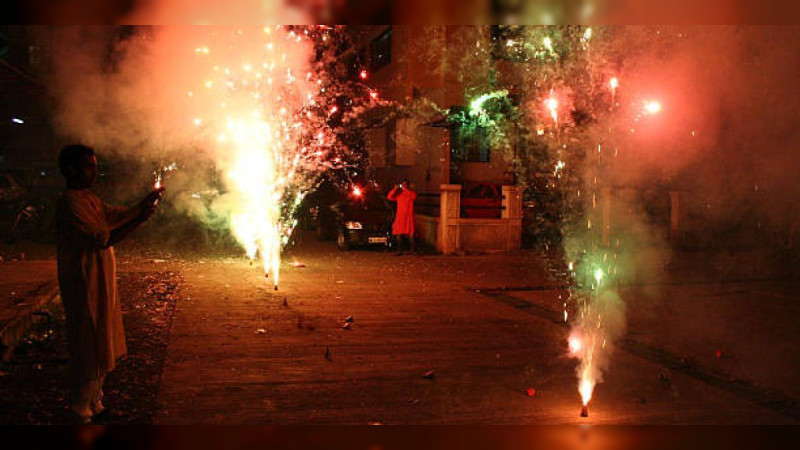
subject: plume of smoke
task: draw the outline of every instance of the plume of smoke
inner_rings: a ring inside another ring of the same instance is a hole
[[[54,122],[63,135],[98,148],[102,155],[113,155],[115,160],[136,162],[154,170],[176,161],[181,169],[169,175],[170,197],[176,210],[193,216],[209,226],[227,228],[232,214],[241,213],[243,199],[256,193],[232,189],[243,178],[242,169],[262,172],[245,174],[263,180],[259,187],[275,191],[269,200],[280,214],[286,214],[287,228],[291,228],[291,216],[303,194],[326,167],[324,145],[332,140],[329,129],[318,127],[310,138],[311,123],[325,119],[309,109],[314,103],[318,87],[312,78],[310,63],[313,47],[306,37],[279,27],[228,27],[172,26],[128,28],[122,37],[118,27],[71,27],[57,30],[51,85],[57,108]],[[152,172],[141,170],[137,179],[128,180],[128,185],[152,186]],[[251,146],[251,156],[243,156],[242,146]]]

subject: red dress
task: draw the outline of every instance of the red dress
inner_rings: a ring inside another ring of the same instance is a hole
[[[389,192],[387,199],[397,202],[397,209],[395,218],[392,229],[392,234],[397,235],[403,234],[408,235],[413,235],[415,230],[414,219],[414,202],[417,196],[417,192],[407,189],[400,190],[396,187]]]

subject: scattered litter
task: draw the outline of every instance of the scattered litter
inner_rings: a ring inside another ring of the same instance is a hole
[[[434,370],[430,370],[424,373],[423,378],[429,379],[433,379],[435,375],[435,371]]]
[[[149,262],[152,263],[166,263],[166,260],[164,259],[150,259]]]
[[[414,399],[409,399],[408,403],[413,406],[419,404],[420,400],[417,398],[412,398]]]
[[[325,357],[326,360],[328,361],[332,361],[332,354],[328,346],[326,346]]]
[[[303,268],[307,266],[303,263],[299,262],[293,262],[289,264],[295,268]]]
[[[286,297],[284,297],[283,302],[283,306],[286,307],[288,306],[288,302]]]
[[[352,324],[351,322],[347,322],[341,327],[345,330],[349,330],[348,331],[352,329]]]
[[[346,323],[353,323],[354,321],[353,316],[348,316],[345,320]]]
[[[525,391],[526,395],[529,397],[534,397],[536,394],[536,390],[533,388],[527,388]]]
[[[342,284],[345,282],[341,280],[337,280],[336,283],[338,284]]]
[[[259,328],[256,330],[256,334],[266,334],[267,330],[263,328]]]

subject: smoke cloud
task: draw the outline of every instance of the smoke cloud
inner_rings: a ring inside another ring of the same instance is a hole
[[[57,109],[53,122],[63,136],[98,148],[101,160],[113,162],[108,168],[120,193],[116,200],[128,200],[152,187],[155,175],[163,174],[169,202],[179,214],[188,215],[213,229],[226,229],[234,221],[256,234],[257,223],[277,221],[284,201],[297,199],[322,169],[315,157],[300,151],[306,129],[299,120],[299,112],[313,103],[318,89],[310,71],[313,46],[306,37],[280,27],[242,27],[168,26],[160,27],[67,27],[54,30],[53,77],[49,82]],[[243,219],[243,214],[251,214],[254,205],[270,205],[269,218]],[[289,231],[269,229],[277,241]],[[249,235],[247,247],[252,256],[256,239]],[[164,167],[176,162],[179,170],[163,173]],[[290,214],[284,227],[292,228]]]

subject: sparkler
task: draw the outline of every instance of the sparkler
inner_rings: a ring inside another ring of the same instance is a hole
[[[155,177],[154,184],[154,189],[159,190],[162,186],[162,180],[166,175],[166,173],[176,170],[178,167],[176,162],[172,162],[172,163],[157,170],[153,172]],[[154,205],[157,205],[161,197],[155,199]]]

